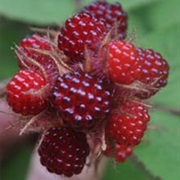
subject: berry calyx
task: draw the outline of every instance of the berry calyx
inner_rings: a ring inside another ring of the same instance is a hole
[[[35,115],[39,113],[46,108],[47,102],[47,96],[48,86],[45,79],[39,74],[31,70],[21,70],[14,76],[8,84],[7,87],[7,99],[8,103],[12,108],[14,112],[19,113],[23,115]]]
[[[19,43],[19,45],[18,50],[17,50],[20,56],[18,58],[19,67],[22,69],[24,68],[24,65],[31,67],[34,66],[28,61],[27,57],[28,57],[33,59],[41,64],[45,64],[48,60],[48,63],[50,63],[50,59],[47,58],[49,57],[37,51],[44,50],[50,51],[51,47],[49,43],[48,42],[48,37],[44,36],[42,37],[36,34],[33,35],[25,38]],[[26,58],[25,55],[27,56]]]
[[[37,34],[32,34],[34,35],[25,38],[20,42],[19,46],[25,49],[26,49],[26,51],[30,53],[30,55],[33,50],[31,49],[27,49],[29,48],[41,49],[46,50],[50,50],[51,46],[50,48],[50,44],[48,44],[48,37],[46,36],[41,36]]]
[[[58,78],[53,91],[54,100],[54,104],[57,108],[65,123],[67,123],[73,127],[79,130],[84,130],[93,128],[97,122],[99,122],[105,118],[108,114],[110,112],[111,92],[109,89],[109,84],[102,79],[98,79],[85,72],[80,72],[76,71],[78,72],[68,73],[63,75],[63,76]]]
[[[86,46],[91,49],[94,50],[98,49],[99,46],[106,33],[106,29],[103,23],[99,21],[93,17],[89,14],[85,13],[80,13],[66,20],[65,24],[60,30],[58,38],[58,45],[59,49],[65,53],[71,60],[76,61],[82,61],[84,58],[84,54],[85,46]]]
[[[149,115],[146,107],[140,104],[128,101],[123,103],[120,108],[119,113],[113,113],[108,120],[106,131],[106,132],[115,142],[119,144],[130,145],[135,145],[139,144],[146,130],[148,121],[150,120],[150,116]]]
[[[47,131],[42,138],[38,151],[40,158],[41,164],[46,167],[48,171],[54,173],[58,174],[62,174],[68,177],[70,177],[75,174],[80,174],[85,164],[87,156],[88,156],[90,151],[89,146],[86,139],[86,135],[85,134],[80,132],[76,132],[73,130],[67,127],[55,127],[48,130]]]
[[[30,69],[35,71],[39,73],[41,73],[43,72],[47,78],[49,83],[53,86],[54,83],[56,79],[59,74],[59,68],[56,62],[55,61],[59,62],[57,61],[59,60],[55,60],[55,56],[53,59],[53,54],[55,54],[57,53],[52,50],[52,44],[53,44],[47,36],[42,36],[35,34],[34,35],[24,38],[19,44],[18,48],[17,46],[16,54],[18,58],[18,64],[21,70],[22,69]]]
[[[140,70],[139,69],[139,55],[134,45],[124,41],[113,41],[108,44],[107,45],[105,51],[108,51],[106,52],[105,52],[107,60],[107,73],[108,73],[111,80],[115,83],[122,84],[126,84],[128,85],[132,83],[136,80],[138,79]]]
[[[105,25],[108,31],[117,23],[116,25],[117,30],[117,34],[119,38],[123,39],[126,37],[127,25],[127,20],[128,18],[126,13],[123,9],[120,3],[111,3],[104,1],[100,1],[93,2],[83,9],[83,12],[86,12],[94,16],[97,20],[102,21]]]

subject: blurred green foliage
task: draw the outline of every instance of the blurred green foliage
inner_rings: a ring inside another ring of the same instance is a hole
[[[14,150],[11,154],[9,158],[10,160],[5,161],[4,164],[5,164],[1,171],[0,176],[1,174],[0,179],[2,178],[2,180],[25,180],[25,177],[28,171],[29,163],[31,155],[32,150],[32,146],[26,144],[15,148]]]
[[[142,180],[159,178],[165,180],[173,180],[180,179],[180,173],[178,168],[180,167],[180,131],[179,126],[180,120],[179,116],[172,113],[171,111],[180,111],[180,50],[180,20],[179,9],[180,7],[179,0],[129,0],[121,0],[123,7],[127,10],[129,17],[129,36],[136,29],[137,37],[135,43],[145,48],[152,48],[160,53],[168,60],[171,69],[168,86],[159,93],[151,102],[161,106],[161,110],[155,110],[150,114],[152,115],[150,125],[156,126],[156,129],[148,131],[141,144],[135,150],[135,154],[143,168],[131,159],[124,163],[117,166],[117,170],[114,169],[110,163],[104,176],[103,180],[115,180],[124,179],[131,180],[135,179]],[[64,20],[75,12],[74,0],[58,1],[60,0],[15,0],[0,0],[0,79],[7,78],[15,74],[18,69],[15,57],[11,47],[14,47],[22,38],[31,33],[28,27],[36,25],[44,25],[48,26],[63,23]],[[21,150],[10,159],[2,169],[2,180],[24,180],[30,152],[30,148],[26,147]],[[83,3],[87,4],[93,0],[84,0]],[[108,0],[113,3],[116,0]]]

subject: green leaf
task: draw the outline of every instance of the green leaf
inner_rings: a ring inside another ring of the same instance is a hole
[[[11,76],[17,72],[18,68],[17,63],[14,52],[11,49],[11,47],[14,47],[14,43],[18,44],[19,40],[20,41],[28,32],[29,34],[28,27],[19,23],[12,22],[8,22],[4,20],[0,20],[0,25],[1,23],[0,30],[0,79],[6,78]]]
[[[68,0],[64,1],[54,0],[48,1],[50,0],[30,0],[32,1],[26,0],[15,0],[17,1],[11,0],[1,0],[0,13],[1,14],[9,18],[24,21],[31,23],[42,24],[52,24],[57,23],[57,24],[61,23],[75,12],[75,0]],[[125,10],[126,10],[154,2],[156,0],[139,0],[129,1],[124,0],[120,1],[117,1],[121,3]],[[94,1],[92,0],[84,0],[86,1],[82,1],[83,5],[87,5],[92,2]],[[109,2],[116,2],[116,0],[109,0]]]
[[[66,18],[74,13],[75,8],[74,3],[72,0],[68,0],[61,2],[63,1],[57,0],[15,0],[17,1],[11,0],[1,0],[0,10],[0,14],[1,14],[7,17],[19,20],[25,21],[30,23],[47,24],[58,23],[58,24],[65,20]]]
[[[180,109],[180,96],[178,92],[180,92],[180,80],[179,82],[180,76],[180,63],[179,58],[180,56],[178,47],[180,47],[180,42],[178,38],[178,37],[180,33],[180,24],[175,24],[163,30],[164,31],[155,32],[143,38],[145,39],[139,43],[145,48],[151,48],[158,52],[162,54],[162,56],[166,59],[170,66],[169,79],[167,86],[160,91],[155,97],[154,95],[154,103],[165,105],[172,108],[176,108]]]
[[[50,0],[30,0],[32,1],[24,0],[1,0],[0,10],[0,14],[9,18],[27,22],[40,25],[41,24],[52,24],[56,23],[58,24],[63,23],[65,19],[66,19],[74,13],[75,13],[75,0],[68,0],[64,1],[54,0],[48,1]],[[178,0],[167,1],[157,0],[132,0],[134,1],[120,0],[122,1],[117,1],[121,3],[123,7],[128,13],[130,21],[130,28],[137,28],[142,27],[148,30],[148,29],[161,28],[173,22],[179,21],[178,10]],[[94,0],[82,0],[83,5],[87,5]],[[109,2],[117,2],[115,0],[109,0]],[[171,16],[169,13],[166,12],[171,12]]]
[[[148,9],[147,9],[146,13],[149,17],[149,18],[148,22],[151,27],[153,27],[153,29],[161,29],[169,26],[174,23],[180,23],[179,14],[179,1],[177,0],[170,0],[172,1],[164,0],[160,0],[153,4],[155,5]]]
[[[27,175],[30,158],[31,153],[33,148],[29,145],[24,145],[22,146],[21,146],[17,149],[15,149],[9,158],[4,165],[1,170],[1,176],[2,180],[25,180]]]
[[[123,0],[106,0],[111,3],[118,2],[122,5],[123,8],[128,10],[136,8],[143,5],[150,4],[158,0],[135,0],[131,1]],[[83,1],[85,5],[88,5],[90,3],[96,1],[94,0],[85,0]]]
[[[143,39],[146,34],[157,30],[160,29],[160,30],[168,27],[174,24],[179,23],[180,23],[180,20],[178,12],[178,0],[170,0],[172,1],[164,0],[159,0],[155,1],[152,1],[152,2],[148,4],[142,4],[142,6],[138,6],[135,8],[133,8],[128,11],[129,21],[128,20],[129,28],[129,32],[132,32],[133,29],[136,29],[137,31],[138,38]]]
[[[168,113],[160,112],[156,111],[152,113],[151,114],[151,125],[155,125],[156,129],[152,130],[148,130],[145,138],[144,139],[145,142],[140,145],[136,147],[136,151],[135,152],[139,159],[139,160],[145,164],[147,170],[151,172],[154,176],[157,176],[164,180],[180,179],[179,169],[180,165],[180,150],[179,152],[180,146],[180,127],[180,123],[179,118]]]
[[[115,165],[114,167],[113,163],[111,163],[109,162],[105,172],[103,180],[116,180],[120,179],[125,180],[132,180],[136,178],[138,180],[143,180],[147,179],[146,175],[143,173],[141,169],[137,168],[135,164],[132,161],[128,160],[127,161],[121,164],[121,163]]]

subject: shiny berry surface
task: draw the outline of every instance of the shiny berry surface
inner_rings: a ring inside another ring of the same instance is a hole
[[[107,69],[110,79],[116,83],[123,84],[130,84],[134,82],[139,76],[139,56],[137,51],[134,45],[126,42],[124,41],[112,41],[114,42],[110,42],[107,46]]]
[[[45,109],[47,103],[46,96],[46,84],[47,86],[45,79],[39,74],[31,70],[21,70],[13,77],[7,86],[7,99],[8,103],[12,108],[14,112],[19,113],[25,115],[35,115],[39,113],[44,109]]]
[[[94,16],[95,18],[104,23],[108,31],[117,23],[118,36],[122,39],[123,39],[126,37],[127,25],[127,21],[128,19],[127,14],[123,9],[120,3],[111,3],[104,1],[95,1],[97,2],[93,2],[84,9],[83,11],[88,13]]]
[[[85,13],[79,13],[81,14],[77,14],[71,18],[67,19],[64,26],[61,28],[59,33],[58,40],[58,46],[61,51],[62,51],[70,58],[74,61],[81,61],[85,58],[84,55],[85,47],[89,48],[96,51],[105,35],[106,31],[105,25],[101,22],[96,19],[89,14]]]
[[[108,89],[108,84],[102,80],[99,80],[87,73],[81,72],[76,72],[72,73],[68,73],[61,77],[59,77],[53,90],[54,104],[58,109],[60,114],[65,122],[78,129],[90,129],[98,122],[102,120],[107,116],[110,111],[111,92]]]
[[[150,117],[147,110],[143,105],[127,101],[123,104],[121,105],[121,109],[119,113],[115,113],[108,119],[107,130],[108,135],[115,141],[120,144],[129,145],[135,145],[139,144],[146,130],[148,121],[150,120]]]
[[[46,131],[46,132],[42,138],[42,140],[38,150],[40,157],[41,164],[46,167],[48,171],[53,173],[65,175],[65,176],[70,177],[75,174],[80,174],[85,164],[87,156],[88,156],[90,151],[87,142],[85,134],[80,132],[76,132],[73,130],[69,128],[65,127],[55,127]]]
[[[137,95],[138,97],[144,99],[148,98],[153,95],[157,93],[159,90],[161,88],[166,86],[169,72],[169,66],[167,62],[162,56],[162,55],[150,49],[143,50],[142,48],[138,48],[138,52],[140,57],[140,62],[139,67],[141,71],[141,76],[139,77],[139,81],[143,83],[145,88],[148,91],[146,92],[142,92],[144,91],[137,93]]]

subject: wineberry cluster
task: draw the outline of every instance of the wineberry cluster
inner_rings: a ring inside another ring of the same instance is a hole
[[[48,171],[58,174],[62,174],[68,177],[81,172],[85,164],[90,153],[93,154],[97,151],[106,156],[114,158],[118,162],[123,162],[127,157],[131,155],[134,147],[139,144],[147,128],[147,124],[150,118],[145,100],[156,94],[162,87],[166,86],[167,82],[169,67],[165,59],[158,53],[151,49],[143,49],[134,45],[131,38],[125,41],[127,26],[127,14],[119,3],[112,4],[101,0],[92,3],[81,11],[66,20],[64,24],[58,32],[50,33],[47,35],[35,34],[22,40],[15,50],[20,70],[11,80],[7,86],[7,100],[13,111],[22,115],[24,122],[28,123],[23,130],[28,130],[29,125],[35,129],[41,130],[42,135],[38,150],[42,165],[46,167]],[[36,124],[36,120],[42,122]]]

